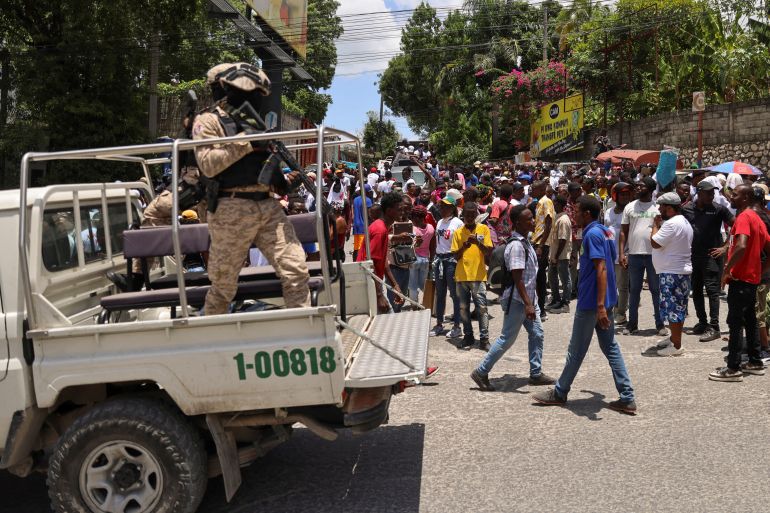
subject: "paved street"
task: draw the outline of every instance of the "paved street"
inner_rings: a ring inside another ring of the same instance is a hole
[[[694,336],[685,336],[686,355],[674,359],[644,357],[641,352],[655,342],[648,291],[644,291],[640,324],[647,336],[619,338],[638,398],[640,414],[632,418],[607,409],[606,404],[617,397],[605,359],[594,343],[578,376],[567,408],[533,406],[530,395],[535,388],[527,386],[526,339],[521,336],[510,353],[500,362],[491,376],[501,392],[479,393],[467,376],[483,355],[479,350],[459,351],[443,339],[431,339],[431,360],[442,369],[430,385],[413,388],[393,400],[390,424],[363,437],[344,434],[334,444],[320,440],[302,428],[293,439],[244,472],[244,484],[232,504],[225,505],[221,481],[212,480],[201,513],[353,512],[540,511],[766,511],[770,463],[767,439],[770,432],[770,377],[747,377],[743,383],[710,383],[706,373],[722,363],[721,341],[700,344]],[[44,478],[20,480],[2,473],[0,483],[3,497],[0,513],[47,513]],[[546,340],[544,363],[546,372],[559,374],[571,328],[571,315],[551,316],[545,324]],[[498,334],[502,319],[499,306],[492,306],[491,333]]]

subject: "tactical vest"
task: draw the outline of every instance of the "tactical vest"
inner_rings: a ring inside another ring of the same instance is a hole
[[[217,175],[215,179],[219,182],[219,186],[221,190],[244,186],[254,185],[258,184],[258,178],[268,154],[263,152],[250,152],[239,160]],[[221,114],[218,109],[213,110],[217,115],[220,123],[227,137],[237,136],[240,130],[236,122],[229,116],[225,114]]]

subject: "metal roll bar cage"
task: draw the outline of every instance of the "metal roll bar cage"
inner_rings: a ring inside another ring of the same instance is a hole
[[[20,202],[18,247],[20,256],[21,276],[27,310],[27,316],[30,328],[35,330],[37,317],[33,300],[29,268],[28,239],[28,198],[30,163],[60,160],[106,160],[138,163],[142,167],[145,178],[152,184],[149,166],[171,162],[172,168],[172,183],[179,183],[179,151],[192,150],[200,146],[237,142],[272,140],[309,139],[314,142],[287,145],[288,150],[317,149],[317,164],[316,189],[313,193],[316,199],[316,233],[320,249],[324,289],[328,304],[332,302],[329,259],[324,257],[329,248],[323,243],[328,237],[320,199],[323,195],[323,182],[322,177],[324,148],[354,143],[357,153],[360,191],[363,205],[367,205],[364,185],[366,181],[363,169],[361,153],[361,144],[358,138],[348,132],[320,125],[316,128],[281,132],[246,135],[200,140],[179,139],[169,142],[93,149],[50,152],[28,152],[22,158],[20,170]],[[189,317],[179,234],[179,223],[178,188],[173,186],[172,219],[172,235],[175,260],[180,264],[175,267],[179,287],[180,313],[183,318]],[[171,157],[146,158],[141,155],[152,155],[160,153],[171,153]],[[368,213],[367,208],[363,208],[364,226],[368,225]],[[369,238],[368,231],[365,235],[365,248],[369,255]],[[336,139],[326,139],[333,135]]]

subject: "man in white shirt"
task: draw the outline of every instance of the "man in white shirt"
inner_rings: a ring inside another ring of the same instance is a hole
[[[564,175],[563,171],[561,171],[558,167],[554,167],[554,168],[550,170],[550,175],[549,182],[553,190],[557,190],[559,185],[559,181]]]
[[[621,236],[618,248],[620,252],[619,261],[622,266],[629,270],[629,306],[628,323],[623,332],[624,336],[638,332],[638,311],[640,303],[643,279],[646,271],[649,288],[653,304],[656,329],[660,336],[665,336],[669,334],[665,327],[660,312],[659,303],[660,299],[659,280],[652,262],[652,247],[650,241],[650,235],[654,218],[659,215],[659,211],[652,198],[657,186],[656,182],[651,177],[645,177],[636,184],[638,199],[628,204],[624,210],[621,226]],[[627,243],[628,251],[624,250]]]
[[[659,341],[657,354],[661,356],[679,356],[685,352],[681,346],[683,323],[686,315],[690,289],[690,276],[692,272],[691,247],[693,236],[693,228],[681,212],[681,200],[677,192],[669,192],[658,197],[657,202],[660,212],[654,219],[651,231],[652,260],[659,278],[660,288],[660,304],[661,316],[668,321],[672,335]]]
[[[604,218],[604,225],[612,232],[614,240],[619,244],[622,227],[622,219],[625,208],[630,202],[633,196],[633,188],[631,184],[624,182],[618,182],[612,188],[611,195],[614,205],[605,209]],[[627,269],[619,264],[619,257],[617,257],[614,264],[618,294],[618,302],[614,312],[616,325],[624,325],[627,321],[626,313],[628,308],[629,286],[629,279]],[[628,249],[626,245],[624,253],[627,253]],[[618,249],[617,254],[620,255],[621,251]]]
[[[391,192],[395,182],[392,177],[392,173],[390,170],[386,170],[384,175],[385,179],[377,184],[377,188],[378,196],[382,197],[383,195]]]
[[[375,189],[379,181],[380,176],[378,173],[376,168],[372,167],[370,170],[369,174],[367,176],[367,182],[373,190]]]

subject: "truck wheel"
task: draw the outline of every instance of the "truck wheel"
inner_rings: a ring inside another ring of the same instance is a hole
[[[58,513],[194,513],[202,499],[207,484],[206,455],[203,443],[197,431],[183,415],[172,407],[160,401],[140,398],[127,398],[102,403],[75,421],[60,438],[50,459],[47,482],[53,509]]]

